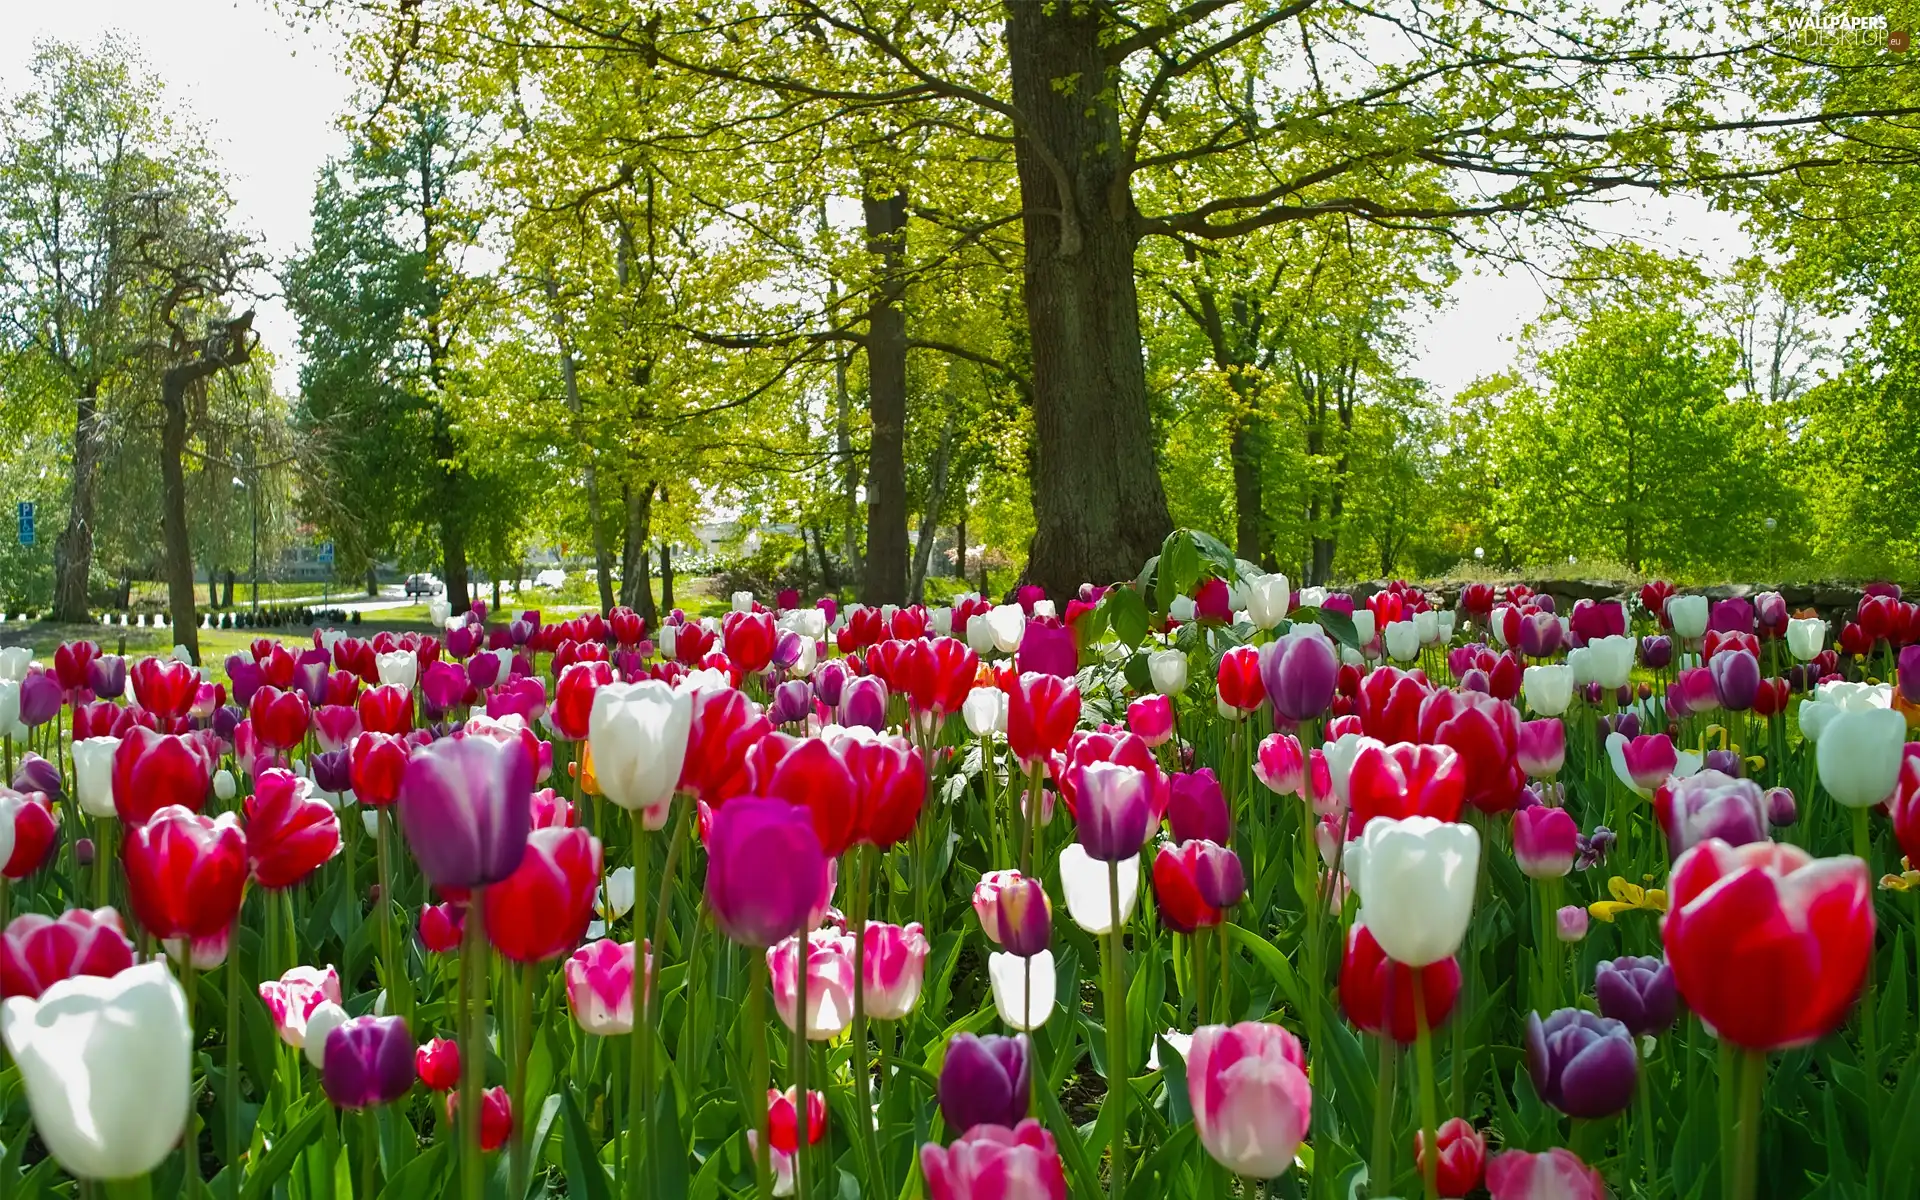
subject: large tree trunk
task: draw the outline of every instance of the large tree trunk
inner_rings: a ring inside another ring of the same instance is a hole
[[[471,596],[464,515],[451,510],[442,517],[439,527],[445,588],[451,610],[455,612],[467,611],[471,604]]]
[[[93,526],[101,443],[98,428],[98,384],[89,384],[76,402],[72,466],[73,483],[66,525],[54,544],[54,589],[53,620],[77,624],[89,620],[88,587],[93,551]]]
[[[674,594],[673,590],[674,574],[672,563],[670,543],[662,542],[659,546],[660,575],[662,584],[660,605],[662,609],[670,611],[674,606]]]
[[[869,370],[869,407],[872,426],[867,485],[867,543],[863,601],[872,605],[905,603],[908,579],[908,552],[904,450],[905,435],[907,343],[904,311],[901,306],[906,230],[906,194],[899,190],[890,195],[863,200],[868,250],[881,258],[880,276],[874,287],[866,344]]]
[[[1270,564],[1270,555],[1265,544],[1264,502],[1258,430],[1251,412],[1237,415],[1233,423],[1230,447],[1233,471],[1236,511],[1236,555],[1247,562]]]
[[[851,402],[848,384],[848,356],[842,353],[835,363],[836,399],[836,453],[841,475],[843,550],[850,574],[857,579],[862,574],[858,512],[858,469],[853,449],[851,431]]]
[[[651,510],[655,484],[651,481],[640,489],[628,484],[623,488],[625,517],[620,602],[634,609],[652,631],[658,624],[658,612],[652,595],[650,561],[651,527]]]
[[[1070,596],[1082,582],[1104,583],[1134,576],[1172,527],[1155,459],[1154,434],[1148,408],[1134,272],[1135,211],[1122,158],[1123,139],[1101,42],[1103,5],[1009,4],[1006,28],[1013,99],[1023,118],[1016,144],[1026,250],[1025,300],[1032,347],[1037,470],[1032,480],[1036,527],[1026,575],[1056,597]]]
[[[953,413],[949,409],[931,468],[928,489],[913,555],[910,594],[912,603],[923,603],[925,581],[947,487],[954,419]]]
[[[613,586],[611,555],[601,517],[597,485],[594,448],[581,439],[583,456],[583,484],[596,570],[598,597],[603,617],[610,613],[615,603]],[[559,362],[568,406],[577,423],[582,411],[582,405],[577,376],[577,361],[566,332],[562,328],[557,334]],[[556,324],[562,321],[557,286],[550,275],[546,281],[546,288]],[[579,438],[580,431],[576,428],[574,437]]]
[[[169,614],[177,645],[185,645],[195,664],[200,662],[195,582],[186,509],[184,459],[187,437],[186,388],[215,370],[218,365],[197,361],[170,368],[162,377],[163,423],[161,441],[163,570],[169,591]]]
[[[809,530],[819,565],[821,580],[821,593],[831,593],[835,586],[832,565],[827,549],[824,531],[817,524]]]

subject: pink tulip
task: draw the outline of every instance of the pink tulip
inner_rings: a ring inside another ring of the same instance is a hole
[[[1186,1057],[1189,1097],[1197,1131],[1208,1153],[1231,1172],[1251,1178],[1273,1178],[1290,1167],[1310,1122],[1312,1100],[1304,1052],[1295,1036],[1276,1024],[1245,1022],[1231,1026],[1205,1026],[1196,1031]]]
[[[630,1033],[634,1025],[633,976],[635,966],[633,942],[617,943],[610,939],[597,939],[576,950],[563,965],[569,1007],[583,1032],[599,1036],[612,1036]],[[653,961],[649,947],[645,958],[650,987]]]
[[[1607,749],[1617,776],[1641,797],[1647,797],[1673,774],[1679,762],[1676,747],[1666,734],[1643,735],[1629,739],[1622,733],[1613,733],[1607,738]]]
[[[869,921],[865,929],[864,964],[865,1009],[868,1015],[880,1020],[896,1020],[906,1017],[915,1006],[921,993],[925,963],[931,948],[921,925],[917,922],[902,926]]]
[[[1519,723],[1516,747],[1516,760],[1523,771],[1531,778],[1540,779],[1557,775],[1564,765],[1566,750],[1565,726],[1559,718],[1551,717]]]
[[[1572,1152],[1562,1147],[1537,1154],[1515,1151],[1506,1151],[1494,1157],[1487,1166],[1485,1183],[1493,1200],[1606,1200],[1607,1190],[1601,1174],[1583,1162]]]
[[[827,1041],[844,1032],[852,1020],[852,1000],[855,982],[853,939],[835,929],[820,929],[810,933],[807,960],[806,1035],[809,1040]],[[795,1028],[797,1002],[800,944],[797,937],[790,937],[766,950],[776,1010],[789,1029]]]
[[[342,1004],[342,994],[338,974],[331,965],[323,969],[307,966],[296,966],[277,979],[258,984],[258,992],[270,1015],[282,1041],[298,1050],[304,1046],[308,1019],[322,1003]]]
[[[1299,739],[1291,734],[1275,733],[1265,738],[1259,745],[1253,772],[1266,787],[1278,795],[1298,795],[1302,792],[1306,776],[1306,761]]]
[[[1173,735],[1174,715],[1171,699],[1163,695],[1155,694],[1137,698],[1128,707],[1128,728],[1151,748],[1156,748],[1169,740]]]
[[[1571,871],[1577,852],[1578,827],[1565,809],[1538,805],[1515,812],[1512,833],[1515,857],[1522,873],[1533,879],[1561,878]]]
[[[919,1154],[931,1200],[1066,1200],[1068,1194],[1063,1167],[1054,1137],[1031,1117],[1012,1129],[994,1125],[977,1125],[944,1149],[936,1144],[925,1144]]]

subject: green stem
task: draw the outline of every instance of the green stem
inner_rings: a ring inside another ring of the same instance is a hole
[[[855,864],[850,927],[855,937],[855,986],[853,1002],[852,1037],[856,1115],[861,1132],[858,1141],[865,1164],[871,1194],[882,1197],[889,1194],[872,1119],[873,1106],[868,1055],[867,1017],[865,1007],[865,936],[869,898],[870,848],[863,845],[852,848]]]
[[[650,1126],[647,1096],[648,1082],[652,1075],[652,1037],[647,1021],[647,993],[645,985],[646,946],[639,935],[646,927],[649,853],[642,809],[630,810],[633,845],[634,900],[632,914],[634,941],[633,1011],[634,1023],[630,1039],[629,1111],[625,1166],[627,1200],[639,1200],[646,1191],[644,1161],[650,1148]],[[613,913],[609,906],[607,916],[610,923]]]
[[[225,1158],[228,1181],[228,1200],[238,1200],[241,1173],[239,1131],[238,1034],[240,1026],[239,996],[241,988],[237,947],[230,949],[225,971],[226,1001],[223,1061],[223,1100],[225,1108]]]
[[[770,1071],[767,1042],[766,996],[770,988],[764,948],[748,947],[748,977],[744,1019],[748,1048],[748,1093],[743,1107],[753,1118],[756,1137],[754,1160],[758,1200],[770,1200],[772,1195],[768,1095]]]
[[[1393,1112],[1398,1072],[1398,1045],[1389,1034],[1379,1037],[1379,1058],[1372,1135],[1372,1147],[1368,1165],[1369,1192],[1375,1195],[1388,1195],[1392,1170]]]
[[[513,1112],[521,1116],[511,1124],[509,1197],[525,1197],[529,1173],[526,1114],[530,1113],[527,1091],[528,1061],[531,1049],[535,984],[535,964],[522,963],[512,970],[519,984],[513,1011],[513,1071],[511,1083]]]
[[[392,814],[387,807],[376,809],[376,854],[380,885],[381,907],[379,927],[381,940],[381,966],[384,983],[393,1001],[393,1010],[412,1026],[412,993],[411,980],[404,961],[396,949],[397,941],[394,923],[395,903],[389,844],[389,830]]]
[[[1872,958],[1869,954],[1865,979],[1860,998],[1860,1024],[1862,1036],[1863,1067],[1867,1088],[1870,1107],[1881,1090],[1878,1055],[1878,1033],[1875,1015],[1875,984]],[[1874,878],[1868,808],[1854,808],[1852,812],[1854,851],[1866,866],[1869,879]]]
[[[1119,863],[1108,862],[1108,885],[1111,927],[1107,937],[1105,1014],[1107,1029],[1107,1070],[1110,1101],[1115,1107],[1112,1138],[1110,1144],[1110,1197],[1116,1200],[1124,1193],[1126,1182],[1126,1142],[1129,1075],[1125,1051],[1124,1017],[1126,1001],[1122,957],[1124,950],[1121,930],[1119,892]]]
[[[1719,1150],[1723,1196],[1733,1197],[1735,1184],[1735,1137],[1736,1111],[1742,1079],[1740,1059],[1736,1058],[1732,1044],[1721,1037],[1718,1041],[1718,1106]]]
[[[808,1091],[808,976],[811,942],[808,930],[803,929],[797,934],[794,1018],[792,1026],[789,1050],[789,1072],[796,1118],[796,1143],[793,1155],[794,1194],[797,1200],[808,1200],[811,1173],[808,1167],[810,1137]]]
[[[1637,1077],[1638,1104],[1642,1138],[1642,1146],[1647,1196],[1653,1197],[1658,1195],[1654,1119],[1649,1082],[1649,1066],[1642,1054]]]
[[[1734,1200],[1751,1200],[1756,1195],[1762,1096],[1768,1065],[1764,1052],[1749,1051],[1744,1056],[1742,1071],[1736,1157],[1731,1195]]]
[[[464,938],[461,955],[461,1076],[459,1086],[460,1151],[462,1196],[467,1200],[482,1200],[485,1189],[481,1143],[481,1096],[486,1064],[484,1022],[487,1000],[486,982],[489,951],[484,932],[484,888],[474,888],[465,915]]]
[[[1431,1149],[1422,1172],[1426,1200],[1438,1200],[1437,1170],[1439,1157],[1436,1139],[1437,1109],[1431,1035],[1423,988],[1415,985],[1412,989],[1416,1029],[1417,1070],[1419,1075],[1421,1124],[1423,1143]]]

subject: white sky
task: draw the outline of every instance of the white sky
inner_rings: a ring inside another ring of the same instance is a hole
[[[262,0],[0,0],[0,95],[21,87],[37,38],[90,42],[112,28],[138,44],[149,66],[165,79],[173,98],[205,128],[230,172],[241,221],[260,234],[276,260],[304,246],[310,229],[309,208],[317,173],[328,157],[342,152],[346,142],[333,123],[351,96],[327,33],[294,30]],[[1550,282],[1518,267],[1499,270],[1485,264],[1455,285],[1452,305],[1428,322],[1419,340],[1415,372],[1446,397],[1479,375],[1502,369],[1513,360],[1515,335],[1541,311]],[[1735,218],[1694,201],[1635,196],[1599,212],[1598,224],[1676,253],[1697,253],[1717,267],[1750,250]],[[295,325],[282,302],[270,296],[259,304],[258,328],[278,360],[282,387],[293,388]]]

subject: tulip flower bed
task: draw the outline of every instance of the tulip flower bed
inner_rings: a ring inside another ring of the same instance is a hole
[[[213,684],[192,664],[65,643],[46,665],[1,649],[0,990],[0,1194],[247,1197],[928,1197],[938,1200],[1264,1196],[1723,1197],[1911,1194],[1920,1152],[1920,870],[1920,743],[1920,609],[1876,585],[1837,631],[1768,594],[1716,603],[1653,583],[1631,601],[1555,606],[1519,584],[1438,595],[1398,583],[1361,601],[1252,571],[1211,537],[1178,531],[1136,579],[1066,597],[885,610],[739,595],[724,620],[646,627],[629,611],[560,622],[438,611],[439,633],[257,641]]]

